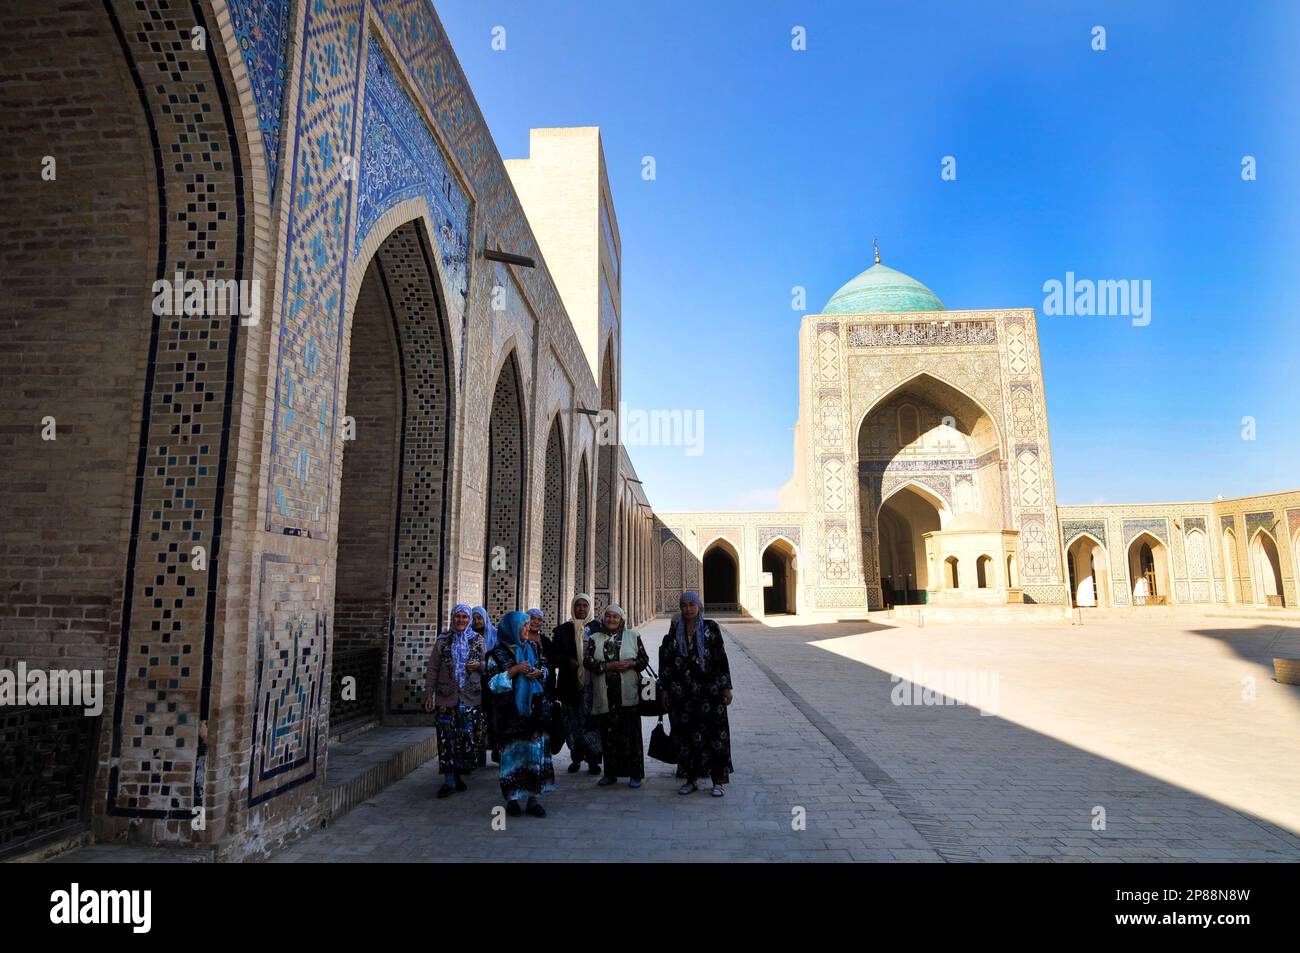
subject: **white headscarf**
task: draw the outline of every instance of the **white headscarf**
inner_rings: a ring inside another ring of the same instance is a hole
[[[570,621],[574,628],[575,648],[578,661],[577,678],[580,690],[584,685],[586,672],[583,663],[585,626],[591,622],[593,603],[591,597],[584,593],[578,593],[570,603]],[[585,601],[588,606],[588,614],[586,620],[578,620],[573,614],[573,609],[578,601]]]

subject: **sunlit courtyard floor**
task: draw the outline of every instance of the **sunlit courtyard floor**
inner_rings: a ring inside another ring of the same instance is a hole
[[[589,774],[567,774],[567,752],[557,756],[558,791],[544,798],[549,817],[508,819],[504,831],[493,827],[493,809],[500,803],[494,771],[475,773],[468,792],[437,801],[437,761],[425,765],[331,824],[276,855],[276,861],[632,860],[881,861],[1300,861],[1300,689],[1273,681],[1271,657],[1300,655],[1300,629],[1264,621],[1152,614],[1138,619],[1085,618],[1085,624],[903,628],[874,622],[829,622],[802,618],[726,623],[736,697],[732,712],[735,775],[725,798],[679,797],[669,767],[649,760],[646,786],[598,789]],[[79,851],[67,859],[130,859],[107,844]],[[653,658],[667,625],[660,620],[642,628]]]
[[[558,757],[559,791],[547,799],[550,817],[510,820],[505,831],[492,830],[493,778],[476,776],[470,792],[441,801],[432,798],[439,779],[431,764],[279,856],[280,860],[600,859],[1021,861],[1300,860],[1300,688],[1278,685],[1271,676],[1273,654],[1300,654],[1300,631],[1256,620],[1155,618],[999,628],[893,628],[867,623],[783,619],[779,625],[728,622],[737,699],[732,714],[737,773],[726,798],[678,797],[668,767],[653,764],[645,788],[597,789],[587,774],[567,775],[567,755]],[[940,687],[955,673],[991,693],[978,699],[995,715],[929,697],[890,676]],[[644,629],[653,651],[667,625],[655,622]]]

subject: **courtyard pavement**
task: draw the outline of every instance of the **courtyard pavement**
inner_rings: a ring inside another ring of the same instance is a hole
[[[866,622],[727,622],[736,701],[731,712],[736,773],[724,799],[678,795],[670,767],[647,760],[648,780],[642,789],[598,788],[588,774],[567,775],[567,751],[556,758],[559,791],[545,798],[548,818],[507,818],[504,831],[492,826],[499,795],[493,771],[473,775],[468,792],[437,801],[437,762],[427,764],[333,823],[278,854],[274,861],[1000,861],[1300,861],[1300,689],[1272,681],[1272,655],[1300,655],[1300,629],[1258,621],[1152,615],[1141,619],[1086,619],[1084,625],[894,628]],[[642,629],[652,656],[667,626],[661,620]],[[978,700],[991,715],[965,705],[935,703]],[[950,689],[950,696],[921,693],[921,686]]]

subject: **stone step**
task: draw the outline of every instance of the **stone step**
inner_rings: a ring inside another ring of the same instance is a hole
[[[358,733],[349,733],[329,746],[326,773],[328,803],[324,821],[332,821],[402,778],[437,754],[436,732],[432,726],[376,726]]]

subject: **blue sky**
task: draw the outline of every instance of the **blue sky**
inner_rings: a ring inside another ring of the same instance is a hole
[[[871,239],[880,238],[883,262],[928,284],[950,308],[1037,308],[1059,503],[1174,501],[1228,497],[1300,487],[1299,425],[1300,129],[1300,2],[1198,3],[730,2],[508,2],[445,0],[436,4],[503,157],[526,156],[529,126],[600,125],[623,242],[624,398],[631,407],[702,410],[704,453],[688,457],[682,448],[636,447],[629,451],[658,510],[767,507],[792,471],[791,427],[798,413],[798,326],[790,288],[805,286],[811,313],[871,261]],[[1082,278],[1150,280],[1151,323],[1137,328],[1125,317],[1044,316],[1044,283],[1069,271]],[[791,50],[791,29],[806,27],[807,50]],[[956,157],[957,180],[941,180],[942,158]],[[506,51],[491,50],[491,30],[506,27]],[[1240,176],[1245,155],[1257,159],[1257,181]],[[1095,25],[1106,28],[1106,51],[1090,48]],[[1242,440],[1242,417],[1256,420],[1256,440]],[[645,155],[656,159],[656,180],[640,177]]]

